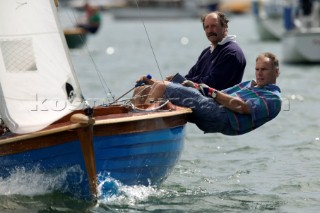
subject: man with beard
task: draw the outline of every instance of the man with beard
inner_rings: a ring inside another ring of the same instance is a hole
[[[216,11],[205,15],[201,18],[204,30],[208,39],[211,43],[211,45],[202,51],[195,65],[190,69],[189,73],[185,75],[185,79],[189,80],[189,85],[191,86],[195,83],[203,83],[211,87],[221,90],[232,86],[241,82],[244,72],[246,64],[246,60],[243,52],[240,47],[235,41],[236,35],[228,35],[228,18],[221,12]],[[173,76],[169,76],[166,80],[172,81]]]

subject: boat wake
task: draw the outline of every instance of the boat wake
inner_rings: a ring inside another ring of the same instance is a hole
[[[37,166],[30,171],[23,167],[16,168],[7,178],[0,178],[0,196],[9,196],[20,195],[29,197],[36,196],[45,196],[58,192],[68,192],[69,187],[65,185],[66,180],[70,174],[77,174],[78,178],[79,184],[83,181],[82,175],[83,171],[78,166],[74,166],[67,169],[63,169],[56,173],[45,173]],[[148,186],[138,185],[130,186],[124,185],[120,182],[112,178],[108,175],[99,175],[98,180],[99,180],[98,189],[98,197],[96,207],[117,206],[133,206],[138,203],[142,202],[153,196],[157,197],[163,192],[154,186]]]

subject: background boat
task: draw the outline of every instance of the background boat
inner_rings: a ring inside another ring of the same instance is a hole
[[[64,33],[68,47],[71,48],[80,48],[84,46],[87,40],[87,31],[82,28],[76,27],[74,28],[64,29]]]
[[[304,1],[308,3],[308,8],[302,4],[298,5],[298,13],[295,12],[294,4],[289,5],[285,8],[285,12],[284,16],[285,20],[286,32],[282,39],[282,43],[283,61],[290,63],[320,63],[320,1]]]
[[[93,5],[87,4],[86,6],[86,1],[76,1],[76,3],[81,3],[82,7],[81,11],[76,9],[78,8],[71,7],[72,2],[66,0],[64,1],[59,1],[59,5],[58,9],[59,13],[59,20],[63,19],[64,20],[69,20],[66,22],[62,20],[61,24],[69,49],[81,48],[84,46],[89,38],[90,37],[94,38],[103,24],[101,21],[101,10],[99,5],[99,1],[97,2],[93,2]],[[65,10],[66,7],[69,10]]]
[[[255,19],[255,25],[257,29],[257,31],[259,35],[262,40],[281,40],[282,37],[285,31],[284,27],[283,14],[284,3],[283,1],[275,0],[253,0],[252,3],[252,11],[254,15]]]

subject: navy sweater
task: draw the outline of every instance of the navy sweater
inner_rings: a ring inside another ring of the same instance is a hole
[[[191,68],[189,72],[185,77],[187,79],[197,83],[203,83],[218,90],[225,89],[241,82],[244,72],[246,64],[246,60],[244,55],[240,47],[236,42],[231,41],[221,45],[217,46],[211,54],[210,47],[204,49],[195,65]]]

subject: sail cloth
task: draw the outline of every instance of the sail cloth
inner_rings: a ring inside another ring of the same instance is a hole
[[[41,130],[60,118],[69,113],[82,106],[82,95],[80,89],[79,83],[75,75],[63,33],[59,24],[55,6],[53,0],[27,0],[23,1],[1,0],[0,3],[0,110],[1,116],[4,122],[12,132],[20,134]]]

